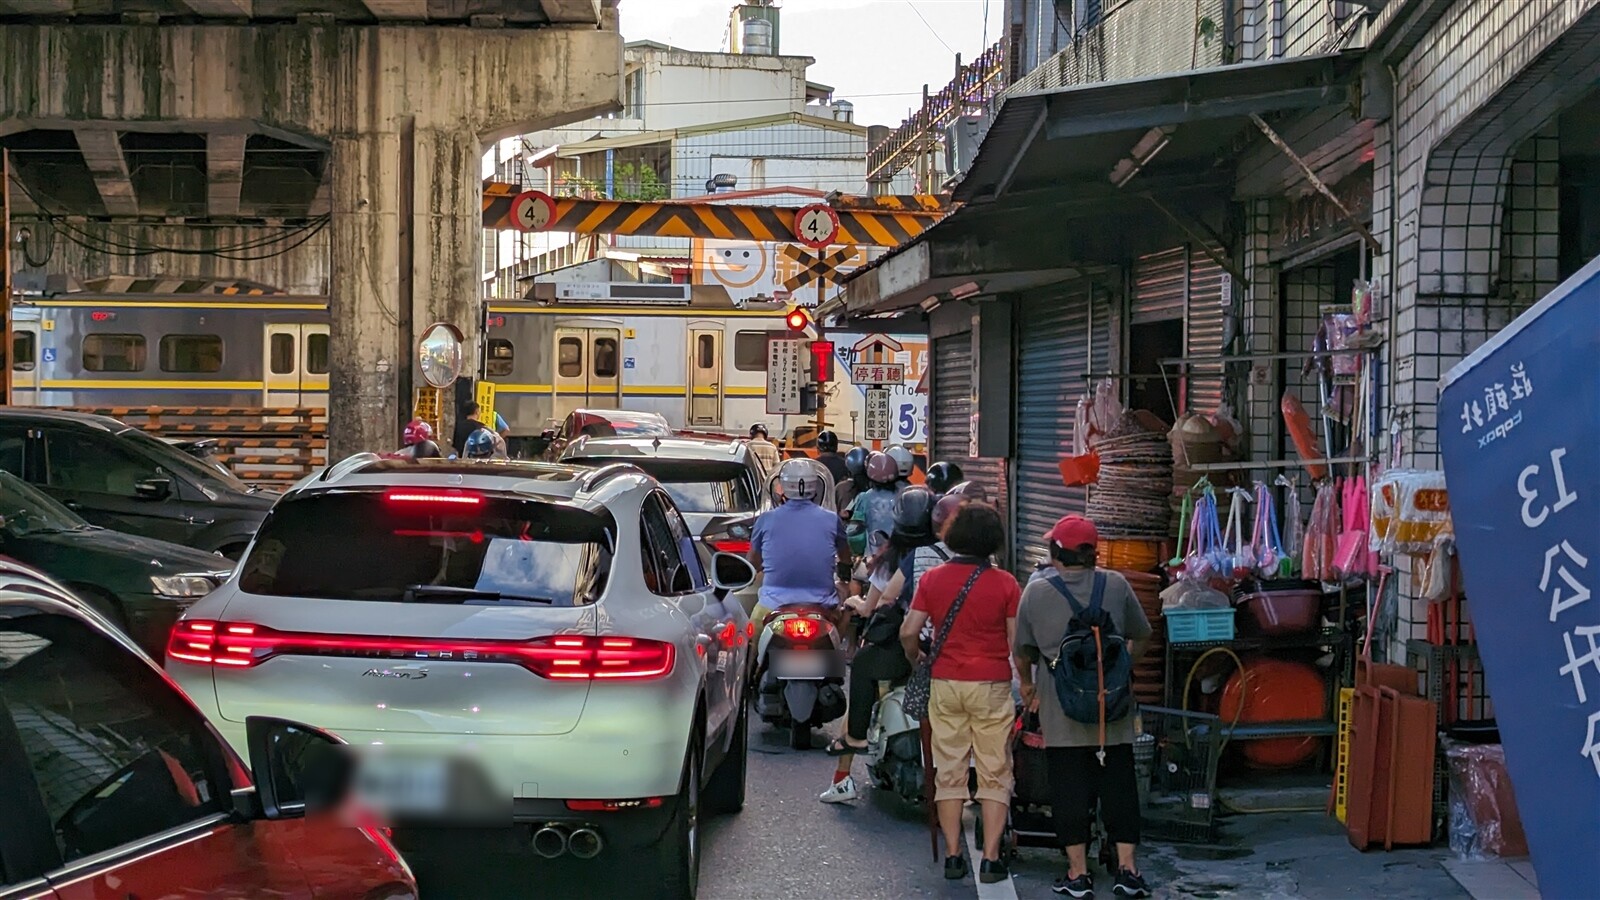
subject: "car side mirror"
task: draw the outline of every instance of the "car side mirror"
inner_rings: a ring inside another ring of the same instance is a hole
[[[344,742],[328,732],[303,724],[273,717],[251,716],[246,719],[247,745],[255,795],[253,817],[272,819],[296,818],[336,807],[346,797],[354,777],[353,758]],[[235,806],[243,810],[248,800],[235,791]]]
[[[725,552],[716,552],[713,557],[711,580],[716,589],[723,594],[739,591],[749,587],[756,579],[757,573],[752,564],[742,555]]]
[[[551,428],[547,428],[541,431],[540,436],[542,440],[549,441],[554,440],[556,436],[556,430]]]
[[[154,477],[137,482],[134,486],[135,497],[142,500],[155,501],[167,498],[171,493],[172,483],[170,479],[162,477]]]

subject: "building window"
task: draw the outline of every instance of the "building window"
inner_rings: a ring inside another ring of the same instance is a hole
[[[637,69],[625,75],[624,92],[624,106],[623,117],[628,118],[643,118],[643,69]]]
[[[714,335],[704,333],[697,336],[696,343],[696,351],[697,367],[704,370],[709,370],[715,368],[716,362],[716,341]]]
[[[326,374],[330,371],[330,335],[323,333],[314,333],[306,337],[306,373],[319,375]]]
[[[581,339],[574,337],[562,337],[558,343],[558,374],[562,377],[572,378],[582,376],[583,372],[582,358],[583,354],[583,343]]]
[[[486,374],[490,377],[501,377],[510,376],[514,367],[514,346],[511,341],[504,339],[490,339],[487,343],[487,349]]]
[[[766,370],[767,360],[767,343],[774,333],[766,331],[740,331],[735,334],[734,345],[734,365],[736,370],[753,372]]]
[[[13,333],[12,359],[12,366],[15,371],[33,371],[36,366],[37,352],[37,337],[33,332],[25,331],[21,331]]]
[[[84,337],[81,346],[83,365],[87,371],[104,372],[139,372],[144,370],[146,361],[146,340],[141,334],[89,334]]]
[[[269,365],[271,374],[280,375],[289,374],[294,371],[295,353],[295,336],[285,333],[275,333],[270,336],[269,347]]]
[[[219,335],[175,334],[162,337],[160,347],[160,371],[172,373],[215,373],[221,369],[223,354],[223,342]]]
[[[599,378],[614,378],[617,374],[617,343],[615,339],[602,337],[595,340],[594,345],[594,375]]]

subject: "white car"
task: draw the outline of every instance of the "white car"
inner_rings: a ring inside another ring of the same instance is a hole
[[[523,461],[385,460],[364,453],[301,482],[277,502],[231,580],[189,610],[169,640],[166,667],[241,752],[247,716],[290,717],[330,731],[364,752],[366,781],[394,814],[430,827],[462,814],[507,827],[491,833],[543,855],[591,858],[610,851],[674,897],[693,897],[698,877],[700,813],[738,810],[743,805],[747,747],[745,673],[752,626],[731,592],[747,587],[755,574],[741,556],[713,552],[696,540],[662,485],[638,469],[621,464],[592,469]]]

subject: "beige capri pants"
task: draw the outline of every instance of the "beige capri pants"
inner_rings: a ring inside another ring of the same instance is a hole
[[[980,682],[933,679],[930,685],[928,716],[931,740],[931,754],[935,772],[935,801],[967,800],[969,787],[968,760],[973,759],[977,774],[976,799],[1009,803],[1013,788],[1013,773],[1010,746],[1015,710],[1011,684],[1007,682]]]

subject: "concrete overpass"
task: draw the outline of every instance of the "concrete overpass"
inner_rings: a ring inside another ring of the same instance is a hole
[[[58,255],[36,246],[24,262],[45,273],[88,277],[116,274],[243,278],[330,296],[333,311],[330,422],[335,454],[388,447],[410,402],[415,338],[434,320],[452,321],[476,337],[481,267],[481,155],[486,142],[601,114],[620,107],[622,52],[614,0],[0,0],[0,144],[12,150],[14,212],[43,224]]]

